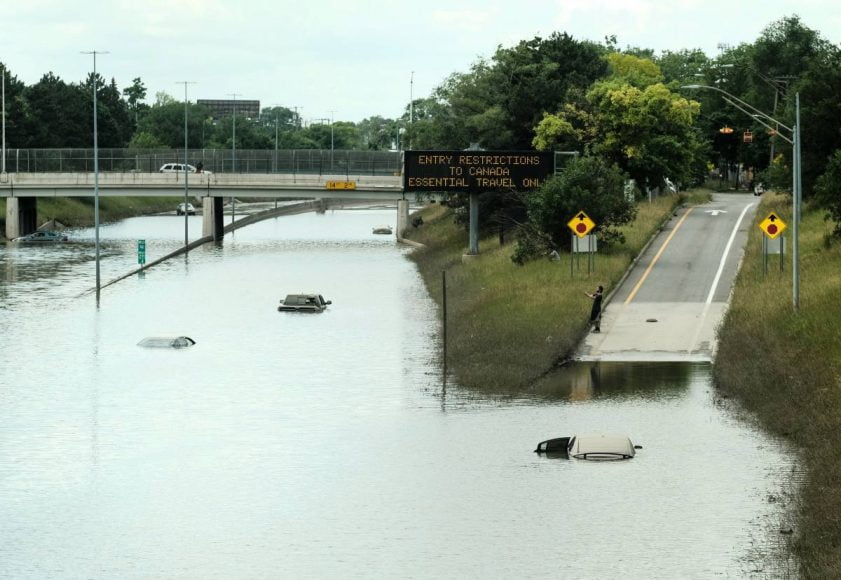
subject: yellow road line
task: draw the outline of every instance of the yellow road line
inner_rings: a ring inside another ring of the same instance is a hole
[[[656,254],[638,282],[629,295],[624,304],[629,304],[633,299],[646,279],[652,269],[677,231],[694,207],[690,207],[677,223]]]

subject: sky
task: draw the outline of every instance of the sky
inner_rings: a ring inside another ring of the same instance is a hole
[[[281,105],[298,111],[304,121],[328,118],[356,122],[375,115],[391,118],[401,116],[411,97],[426,97],[453,72],[466,72],[479,58],[491,58],[496,48],[560,31],[582,40],[603,41],[606,36],[616,35],[620,47],[635,46],[661,51],[700,48],[710,57],[718,56],[720,46],[754,42],[765,27],[785,16],[799,15],[803,23],[834,44],[841,44],[841,9],[834,8],[835,0],[525,0],[300,0],[0,0],[0,59],[18,79],[30,86],[50,71],[67,82],[81,82],[93,68],[93,57],[81,52],[106,51],[97,57],[97,72],[124,89],[138,76],[148,89],[146,103],[153,104],[157,92],[165,92],[183,102],[186,80],[188,100],[230,98],[259,100],[262,107]]]

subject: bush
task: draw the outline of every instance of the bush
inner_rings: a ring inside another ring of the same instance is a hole
[[[834,221],[834,228],[831,234],[835,237],[841,237],[841,150],[836,150],[829,160],[824,173],[817,180],[815,188],[815,200],[821,208],[827,211],[826,218]]]
[[[615,228],[633,220],[636,214],[636,205],[627,199],[624,193],[625,175],[617,166],[609,164],[600,157],[587,156],[570,160],[561,175],[549,180],[539,189],[526,198],[530,228],[522,228],[513,260],[521,264],[525,259],[532,258],[546,248],[553,249],[569,249],[571,245],[571,234],[566,223],[582,210],[597,224],[594,232],[602,243],[608,245],[624,242],[624,235]]]

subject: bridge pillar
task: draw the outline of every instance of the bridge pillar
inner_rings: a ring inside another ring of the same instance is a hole
[[[219,197],[211,197],[210,196],[202,198],[203,210],[203,223],[202,236],[211,236],[214,241],[222,240],[224,236],[223,207],[223,198]]]
[[[404,199],[402,200],[398,200],[397,205],[397,217],[396,224],[397,222],[396,233],[398,238],[402,238],[408,226],[409,220],[409,201]]]
[[[6,235],[7,239],[13,239],[36,231],[37,227],[37,198],[33,197],[10,197],[6,199]]]

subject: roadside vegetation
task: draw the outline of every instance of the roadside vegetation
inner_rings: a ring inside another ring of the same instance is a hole
[[[546,256],[517,265],[512,261],[517,245],[512,243],[500,245],[496,237],[485,237],[480,242],[480,255],[463,260],[468,242],[467,230],[456,222],[456,211],[442,204],[434,204],[419,212],[424,224],[409,230],[406,237],[427,245],[410,256],[418,265],[430,295],[442,305],[442,272],[446,270],[448,321],[448,368],[462,385],[487,392],[505,394],[523,389],[567,359],[587,329],[591,301],[583,294],[601,284],[609,294],[642,248],[679,205],[690,200],[690,194],[666,196],[640,202],[635,220],[618,228],[626,241],[596,256],[595,272],[588,276],[585,254],[571,277],[569,252],[560,252],[560,261],[552,261]],[[697,190],[691,194],[691,202],[697,203],[709,200],[709,191]]]
[[[738,401],[770,431],[785,438],[798,450],[805,472],[799,499],[798,527],[793,535],[793,546],[805,578],[841,578],[841,458],[841,278],[841,240],[831,235],[836,224],[824,219],[825,211],[806,207],[800,227],[800,309],[795,311],[792,304],[792,275],[790,258],[785,261],[785,271],[780,273],[776,255],[771,259],[767,276],[763,275],[761,233],[757,227],[751,227],[744,261],[737,279],[731,305],[719,334],[720,341],[714,371],[718,394]],[[766,196],[756,215],[760,221],[773,210],[792,228],[791,199],[788,195]]]

